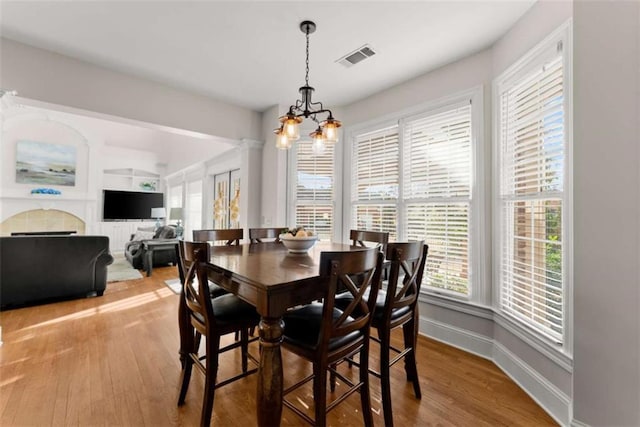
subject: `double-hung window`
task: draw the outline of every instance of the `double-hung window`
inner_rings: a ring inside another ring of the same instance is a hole
[[[477,239],[479,200],[477,183],[479,171],[475,164],[480,162],[480,129],[482,105],[480,89],[421,107],[418,113],[401,115],[393,122],[378,126],[372,126],[352,132],[351,167],[351,228],[390,232],[390,241],[424,240],[429,246],[423,290],[481,301],[481,294],[472,295],[472,271],[477,264],[473,258]]]
[[[312,141],[301,140],[295,144],[292,156],[294,174],[292,192],[294,211],[293,223],[297,226],[302,226],[315,232],[321,240],[329,241],[333,239],[334,223],[334,202],[335,198],[334,185],[334,158],[335,144],[327,144],[322,152],[313,149]]]
[[[569,243],[567,231],[570,206],[568,186],[570,182],[570,170],[567,153],[569,148],[568,122],[569,78],[567,67],[566,36],[564,32],[558,32],[497,79],[495,87],[496,116],[497,194],[497,229],[499,233],[499,247],[496,255],[496,279],[499,284],[499,306],[501,311],[516,321],[559,343],[563,342],[566,319],[566,299],[568,294],[567,269]]]

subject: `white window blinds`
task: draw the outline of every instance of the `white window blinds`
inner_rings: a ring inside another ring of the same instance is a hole
[[[399,173],[399,144],[398,125],[361,134],[356,136],[353,147],[352,184],[352,228],[365,230],[390,232],[390,240],[396,240],[397,233]]]
[[[406,204],[406,233],[409,240],[425,240],[429,245],[429,255],[427,260],[425,285],[462,294],[469,294],[469,228],[471,204],[472,148],[471,106],[468,100],[465,104],[437,113],[432,113],[404,122],[404,138],[403,187]]]
[[[327,144],[323,153],[317,153],[313,151],[311,141],[299,141],[296,145],[296,155],[295,162],[296,166],[295,189],[295,226],[303,226],[314,231],[322,240],[331,240],[333,236],[333,225],[334,173],[334,144]]]
[[[564,279],[563,264],[565,260],[563,214],[566,197],[564,190],[566,141],[565,134],[563,54],[559,51],[554,58],[523,77],[499,89],[499,153],[500,251],[499,255],[500,303],[502,310],[557,341],[562,342],[564,315],[563,303],[564,293]]]
[[[390,240],[424,240],[429,246],[423,289],[436,290],[465,297],[470,295],[470,253],[472,210],[473,152],[472,106],[468,97],[460,98],[418,115],[399,119],[398,124],[353,136],[351,228],[390,232]]]

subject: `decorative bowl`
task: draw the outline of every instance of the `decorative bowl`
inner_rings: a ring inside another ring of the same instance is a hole
[[[286,248],[292,253],[305,253],[315,244],[318,239],[318,236],[299,237],[295,237],[288,233],[279,235],[280,239]]]

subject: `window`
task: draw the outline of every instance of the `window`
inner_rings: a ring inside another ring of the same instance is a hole
[[[202,190],[203,184],[201,180],[188,182],[186,185],[186,205],[185,228],[185,235],[187,238],[191,238],[193,230],[202,229],[202,197],[203,195]]]
[[[299,141],[296,145],[294,157],[294,175],[293,206],[295,206],[294,217],[295,226],[303,226],[314,231],[322,240],[329,240],[333,239],[334,215],[334,156],[335,144],[327,144],[323,153],[314,153],[311,141]]]
[[[171,186],[169,190],[169,208],[177,208],[182,207],[183,200],[183,188],[182,184],[180,184],[175,186]]]
[[[565,321],[565,300],[567,293],[567,208],[569,204],[567,185],[570,174],[567,162],[567,90],[566,57],[563,51],[564,37],[560,34],[537,48],[522,61],[498,79],[496,85],[497,116],[498,120],[497,136],[498,208],[499,250],[496,254],[500,296],[499,300],[500,310],[519,322],[532,328],[560,344],[563,340]]]
[[[474,160],[479,158],[475,136],[480,133],[472,124],[480,120],[482,103],[479,89],[426,107],[418,114],[399,118],[395,124],[354,133],[352,139],[351,213],[351,228],[390,232],[390,240],[425,240],[429,247],[423,290],[467,298],[471,297],[472,248],[474,211],[479,211],[473,189],[477,174]],[[472,101],[479,105],[474,109]],[[472,120],[473,115],[479,116]]]
[[[399,180],[399,127],[395,125],[390,127],[361,134],[356,136],[353,151],[354,160],[352,170],[352,229],[390,232],[390,240],[396,240],[398,233],[396,227],[397,223]]]
[[[471,104],[467,104],[438,113],[406,121],[405,127],[404,196],[406,204],[406,233],[409,240],[424,239],[430,245],[427,266],[427,285],[467,295],[469,287],[469,230],[471,203],[472,158],[471,145],[472,130],[471,121]]]

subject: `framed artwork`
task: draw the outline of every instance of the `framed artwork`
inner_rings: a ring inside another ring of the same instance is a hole
[[[213,208],[214,214],[214,228],[219,229],[240,228],[240,169],[218,174],[214,176],[214,204]]]
[[[35,184],[42,184],[66,186],[75,186],[76,174],[76,147],[72,146],[24,140],[17,141],[16,152],[16,183]]]
[[[229,228],[229,172],[214,175],[214,204],[213,208],[214,218],[214,229],[225,229]]]
[[[229,195],[230,197],[229,208],[230,228],[240,228],[239,216],[240,212],[240,170],[238,169],[230,172],[230,191]]]

